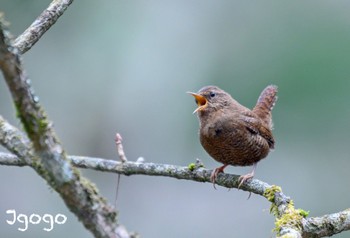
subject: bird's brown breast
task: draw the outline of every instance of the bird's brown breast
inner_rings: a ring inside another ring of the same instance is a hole
[[[200,142],[209,155],[219,162],[236,166],[248,166],[257,162],[266,157],[269,152],[270,148],[268,141],[263,136],[259,134],[259,130],[257,127],[256,129],[248,127],[244,120],[243,116],[236,113],[228,113],[224,114],[211,115],[204,123],[201,123],[200,130]],[[261,123],[256,123],[259,127]],[[257,122],[261,119],[256,118]]]

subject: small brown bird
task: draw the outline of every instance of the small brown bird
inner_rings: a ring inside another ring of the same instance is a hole
[[[239,187],[247,180],[253,178],[257,163],[268,155],[269,151],[274,148],[275,142],[272,133],[273,128],[271,111],[277,99],[277,86],[270,85],[263,90],[259,98],[255,107],[251,110],[245,107],[232,98],[228,93],[215,86],[205,86],[196,93],[187,92],[193,96],[198,107],[194,112],[198,115],[200,126],[199,132],[200,142],[209,155],[224,165],[213,170],[210,178],[215,188],[215,181],[218,173],[223,172],[228,165],[239,166],[248,166],[253,165],[253,169],[251,173],[239,177]]]

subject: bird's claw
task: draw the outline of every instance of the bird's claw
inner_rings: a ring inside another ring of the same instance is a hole
[[[214,189],[216,189],[215,183],[217,175],[220,171],[219,172],[219,168],[216,168],[216,170],[215,168],[211,174],[210,179],[211,183],[212,182]]]
[[[225,168],[229,165],[226,164],[222,166],[213,170],[212,174],[211,172],[210,180],[213,184],[214,189],[216,189],[215,184],[217,176],[219,173],[223,173]]]
[[[240,176],[238,180],[239,183],[238,188],[239,190],[240,188],[243,184],[244,183],[248,180],[252,179],[254,176],[254,174],[252,173],[248,173],[248,174]]]

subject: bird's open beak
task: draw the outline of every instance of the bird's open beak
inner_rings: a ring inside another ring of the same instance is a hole
[[[206,108],[207,106],[207,99],[203,96],[202,95],[191,92],[187,92],[187,93],[192,95],[195,99],[196,102],[198,106],[196,110],[193,113],[193,114]]]

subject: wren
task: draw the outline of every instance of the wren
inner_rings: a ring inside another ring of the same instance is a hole
[[[215,181],[218,173],[223,172],[228,165],[237,166],[253,166],[252,172],[245,175],[240,176],[238,188],[246,181],[254,177],[257,162],[265,158],[274,147],[275,141],[272,133],[273,125],[271,112],[277,99],[277,86],[271,84],[263,90],[255,106],[252,110],[240,104],[225,91],[215,86],[205,86],[196,93],[187,92],[193,96],[198,107],[193,113],[197,113],[199,121],[199,136],[201,144],[208,154],[217,161],[224,165],[213,170],[210,179],[215,188]]]

